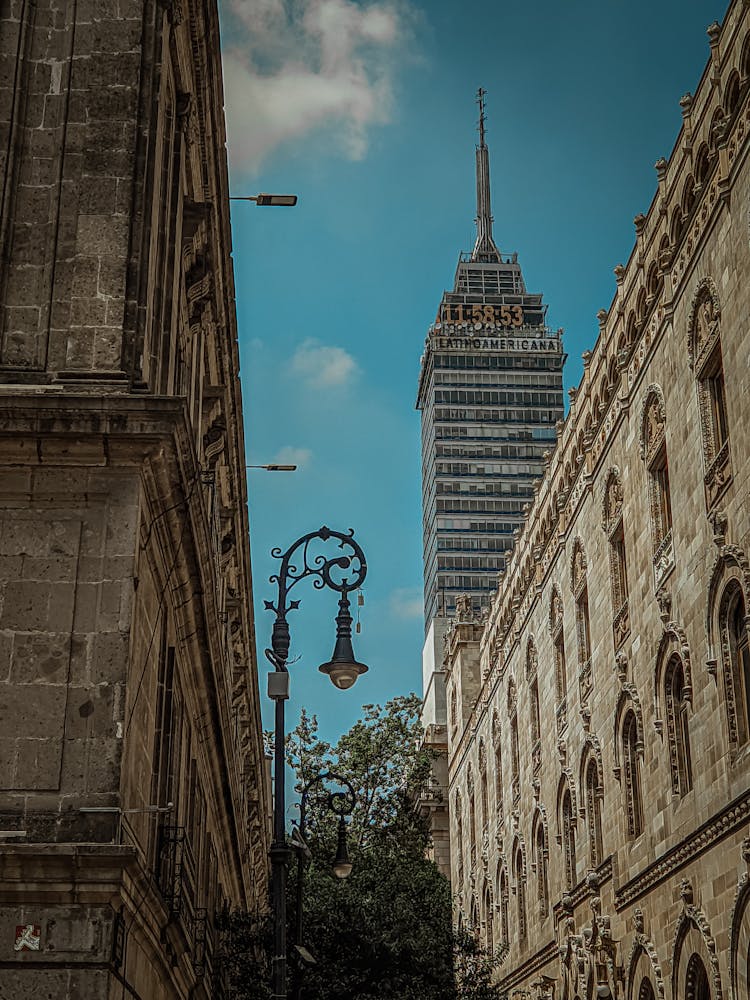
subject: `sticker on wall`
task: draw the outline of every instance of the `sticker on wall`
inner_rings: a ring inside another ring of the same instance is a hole
[[[16,925],[16,934],[14,948],[15,952],[28,951],[40,951],[41,929],[40,925],[32,924],[25,925]]]

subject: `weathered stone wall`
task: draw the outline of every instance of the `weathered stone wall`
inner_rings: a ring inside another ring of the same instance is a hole
[[[0,188],[4,193],[0,239],[0,298],[2,302],[1,366],[6,369],[45,371],[90,370],[120,372],[127,271],[130,246],[141,80],[148,72],[151,54],[144,42],[157,6],[137,0],[103,3],[85,0],[64,4],[17,0],[3,5],[0,92]]]
[[[137,470],[70,469],[18,469],[3,479],[0,506],[0,577],[2,589],[0,640],[3,650],[3,674],[0,686],[0,789],[13,795],[2,800],[4,829],[14,814],[34,838],[54,840],[92,839],[93,828],[84,824],[75,810],[82,804],[114,805],[119,785],[121,744],[133,596],[133,568],[139,485]]]
[[[747,995],[750,736],[740,717],[750,703],[748,683],[728,669],[738,653],[721,642],[722,609],[732,594],[743,594],[747,628],[750,601],[749,438],[747,425],[750,390],[750,236],[748,213],[750,193],[750,12],[746,3],[732,2],[723,26],[709,28],[711,60],[695,96],[682,101],[684,125],[670,160],[657,163],[659,191],[647,216],[636,217],[636,245],[627,267],[616,267],[617,293],[610,309],[599,314],[600,334],[594,352],[584,354],[584,375],[507,571],[502,580],[481,640],[482,685],[469,716],[449,745],[453,885],[462,919],[474,922],[503,959],[498,976],[511,996],[710,998]],[[699,382],[717,369],[699,363],[721,344],[729,444],[713,453],[710,412],[699,405]],[[660,532],[653,470],[662,466],[666,447],[672,515],[670,529]],[[462,676],[461,648],[446,663],[448,704]],[[619,533],[624,541],[626,593],[616,552]],[[583,601],[588,605],[589,649],[584,649]],[[669,684],[678,663],[685,680],[678,691]],[[555,658],[564,642],[564,689]],[[514,766],[514,727],[518,738],[518,767]]]

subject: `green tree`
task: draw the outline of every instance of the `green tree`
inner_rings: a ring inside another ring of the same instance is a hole
[[[311,852],[304,871],[303,943],[317,961],[304,971],[304,1000],[495,1000],[501,994],[491,982],[494,963],[471,935],[453,931],[450,885],[427,856],[429,832],[414,803],[430,772],[431,755],[422,745],[418,698],[414,695],[393,699],[385,705],[364,705],[362,717],[333,747],[319,738],[316,719],[303,711],[300,722],[287,741],[288,758],[297,778],[297,791],[318,774],[333,770],[351,783],[357,800],[348,822],[348,841],[352,872],[347,880],[336,879],[330,866],[336,850],[337,818],[328,811],[325,796],[310,788],[305,836]],[[288,906],[290,955],[294,955],[297,866],[295,859],[290,870]],[[303,969],[294,959],[290,963],[290,997]],[[265,995],[260,992],[234,992],[236,998]]]

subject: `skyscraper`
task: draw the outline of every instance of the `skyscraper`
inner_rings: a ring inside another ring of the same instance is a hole
[[[544,453],[554,447],[556,422],[563,417],[562,372],[564,357],[561,332],[548,329],[543,294],[527,292],[517,254],[501,254],[493,238],[490,193],[489,155],[485,137],[484,91],[479,89],[479,143],[476,149],[477,237],[472,252],[460,254],[452,290],[444,291],[434,324],[429,328],[420,370],[417,405],[422,414],[422,479],[425,645],[423,657],[424,725],[445,725],[445,699],[442,681],[442,641],[448,618],[455,612],[457,596],[468,593],[476,610],[487,607],[513,540],[513,532],[524,520],[524,506],[532,500],[534,483],[544,471]]]

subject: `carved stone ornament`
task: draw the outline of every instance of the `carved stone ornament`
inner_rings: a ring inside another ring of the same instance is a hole
[[[472,601],[471,595],[463,594],[456,597],[456,609],[455,616],[460,621],[467,621],[474,620]]]
[[[562,938],[559,943],[558,951],[560,958],[562,975],[566,980],[566,992],[568,996],[577,996],[589,1000],[599,997],[619,997],[619,984],[622,979],[622,970],[618,962],[618,946],[612,936],[610,916],[601,914],[601,899],[596,895],[591,901],[592,915],[590,925],[584,926],[580,934],[576,934],[574,920],[570,916],[561,922]]]
[[[710,513],[709,518],[713,534],[713,540],[717,547],[721,549],[725,544],[728,524],[728,519],[724,510],[717,508]]]
[[[656,598],[659,609],[659,616],[663,623],[665,623],[670,620],[672,608],[672,594],[662,587],[656,592]]]
[[[689,879],[684,878],[680,880],[679,886],[680,896],[685,905],[692,905],[694,901],[694,893],[692,884]]]
[[[628,665],[628,657],[626,652],[620,649],[615,656],[615,665],[618,678],[621,683],[625,682],[627,679]]]
[[[691,368],[699,374],[701,366],[719,334],[721,311],[720,302],[716,286],[712,278],[706,277],[699,282],[691,300],[690,315],[688,326],[688,359]]]
[[[530,637],[527,644],[526,659],[526,679],[529,680],[536,676],[538,665],[538,656],[535,644],[533,638]]]
[[[643,409],[641,424],[641,456],[648,464],[652,462],[664,442],[665,436],[665,408],[663,394],[660,386],[653,384],[648,387]]]
[[[624,494],[619,469],[613,466],[608,473],[602,497],[602,511],[605,530],[609,533],[617,526],[622,515],[623,500]]]
[[[571,586],[574,594],[578,596],[583,588],[586,584],[586,576],[587,566],[585,552],[580,538],[577,538],[574,545],[571,563]]]
[[[562,626],[563,608],[561,595],[559,590],[556,585],[553,590],[550,606],[550,622],[549,620],[550,631],[553,636],[558,634]]]

